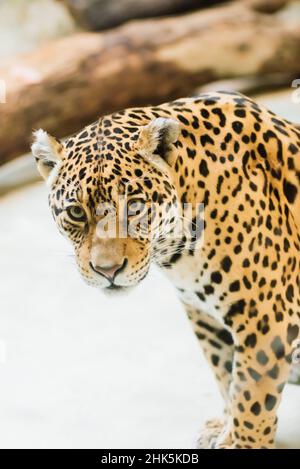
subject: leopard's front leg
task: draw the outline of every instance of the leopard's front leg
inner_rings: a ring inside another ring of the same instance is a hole
[[[186,310],[189,318],[191,320],[194,331],[199,341],[205,356],[213,371],[217,380],[218,385],[225,402],[225,412],[227,406],[229,389],[231,381],[232,370],[234,349],[232,336],[228,330],[224,328],[222,324],[212,317],[198,309],[186,306]]]
[[[227,421],[227,426],[223,433],[211,443],[211,448],[274,448],[277,423],[277,411],[284,386],[288,379],[291,364],[292,342],[296,331],[296,327],[290,319],[278,322],[270,315],[263,314],[251,320],[252,328],[245,327],[245,322],[237,320],[234,325],[235,351],[234,355],[232,379],[229,394],[229,417]],[[244,313],[247,307],[245,303],[243,309]]]
[[[198,309],[186,305],[186,309],[188,316],[192,323],[196,335],[199,341],[205,356],[213,371],[217,381],[220,390],[224,400],[224,417],[208,421],[198,436],[197,441],[197,447],[200,449],[208,448],[210,445],[219,435],[223,431],[229,410],[229,392],[231,381],[234,349],[232,336],[228,330],[217,320]]]

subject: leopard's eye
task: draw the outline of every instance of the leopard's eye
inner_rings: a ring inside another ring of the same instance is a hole
[[[83,208],[79,205],[71,205],[73,206],[69,206],[66,210],[68,215],[70,219],[76,222],[80,222],[82,223],[87,221],[87,217],[85,212]]]

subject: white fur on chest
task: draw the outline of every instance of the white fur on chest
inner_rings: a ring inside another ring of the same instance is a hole
[[[214,293],[209,295],[205,295],[205,302],[197,295],[197,292],[203,292],[203,285],[207,285],[210,284],[210,276],[211,272],[207,270],[201,275],[199,274],[202,270],[202,260],[194,256],[190,256],[187,254],[183,254],[181,258],[170,268],[163,268],[162,270],[172,283],[178,290],[178,295],[182,302],[209,315],[222,322],[222,315],[220,311],[221,310],[215,307],[220,303],[218,294]]]

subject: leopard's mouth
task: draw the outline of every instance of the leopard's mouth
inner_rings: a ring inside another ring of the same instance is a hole
[[[110,296],[119,296],[128,294],[134,287],[135,286],[120,286],[112,284],[107,287],[103,288],[101,288],[101,290],[105,295]]]
[[[107,288],[106,286],[106,290],[113,291],[119,291],[125,289],[126,287],[121,286],[113,284],[109,285]]]
[[[118,285],[114,283],[112,283],[109,285],[105,287],[101,287],[101,290],[107,295],[116,296],[129,293],[130,291],[139,286],[139,285],[145,278],[148,275],[149,271],[149,267],[144,274],[138,280],[135,284],[123,285]]]

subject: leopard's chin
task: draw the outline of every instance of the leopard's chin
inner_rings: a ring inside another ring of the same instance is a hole
[[[114,297],[123,296],[129,294],[130,292],[134,287],[135,286],[126,286],[110,285],[110,286],[103,288],[101,288],[101,291],[107,296]]]

